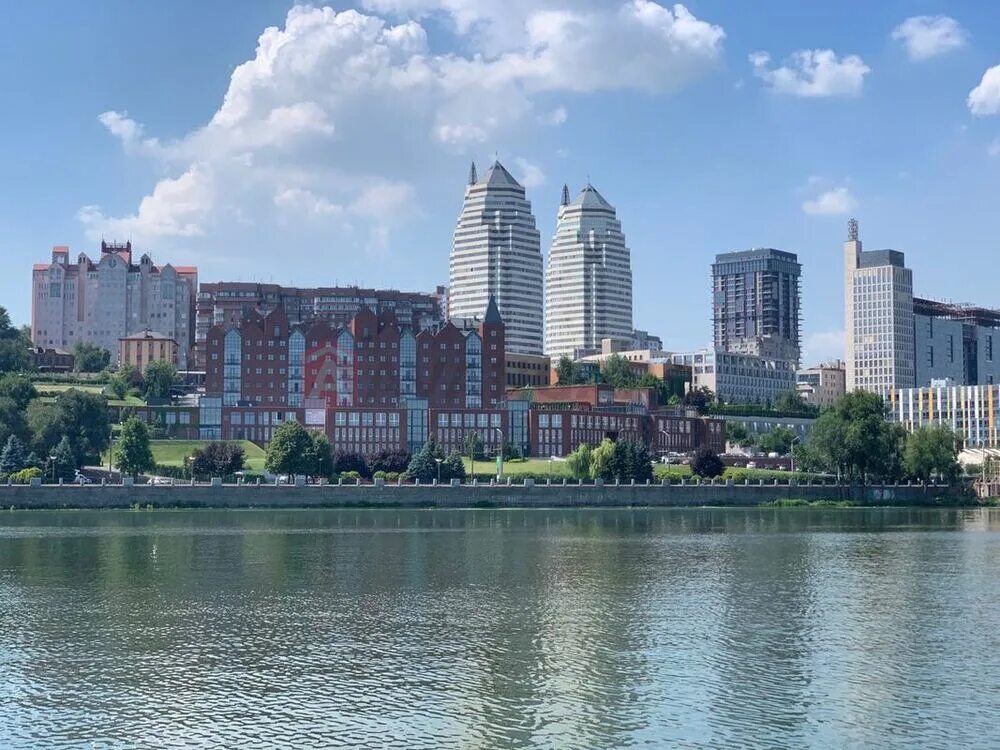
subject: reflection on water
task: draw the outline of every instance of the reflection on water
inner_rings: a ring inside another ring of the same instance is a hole
[[[303,511],[0,512],[0,747],[370,747],[374,748],[863,747],[997,747],[1000,741],[994,715],[1000,696],[1000,583],[1000,512],[909,510],[645,509],[641,510],[339,510]]]

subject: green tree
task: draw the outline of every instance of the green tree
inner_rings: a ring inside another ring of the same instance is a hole
[[[768,454],[773,452],[783,456],[787,455],[792,451],[792,446],[796,439],[795,433],[790,429],[784,427],[778,426],[765,433],[758,436],[756,440],[756,446],[763,453]]]
[[[197,478],[222,477],[231,476],[244,469],[245,461],[245,451],[239,443],[231,442],[213,441],[194,451],[190,467],[192,475]]]
[[[29,403],[27,411],[27,425],[33,437],[33,447],[41,456],[49,456],[64,435],[69,439],[73,454],[81,465],[97,464],[109,443],[110,427],[106,398],[101,395],[70,389],[60,394],[54,402],[46,402],[36,399]]]
[[[453,479],[465,480],[466,476],[466,472],[464,462],[461,455],[457,452],[452,452],[445,460],[442,465],[442,481],[449,481]]]
[[[62,479],[67,482],[71,482],[75,479],[77,464],[75,457],[72,451],[72,447],[67,437],[65,435],[60,441],[54,450],[50,458],[51,461],[50,476],[54,476],[55,480]]]
[[[810,405],[805,402],[797,391],[793,390],[789,390],[778,395],[774,402],[773,406],[775,411],[786,413],[805,413],[811,411]]]
[[[327,478],[332,477],[335,472],[334,465],[334,457],[331,442],[325,433],[320,431],[314,431],[311,433],[313,442],[313,451],[315,458],[315,467],[314,472],[316,476]]]
[[[686,406],[690,406],[702,411],[717,400],[714,392],[706,386],[700,387],[692,388],[683,396],[682,403]]]
[[[580,365],[567,356],[563,355],[559,360],[556,367],[556,372],[557,384],[562,386],[577,385],[583,383],[583,377]]]
[[[957,459],[956,437],[953,431],[944,424],[930,427],[922,427],[913,431],[906,439],[903,462],[906,474],[916,481],[926,484],[935,476],[950,482],[957,479],[961,471]]]
[[[615,466],[615,445],[613,441],[606,437],[599,445],[592,449],[591,456],[591,477],[595,479],[599,478],[601,479],[608,480],[613,478]]]
[[[720,476],[724,473],[725,469],[724,463],[718,455],[708,446],[701,446],[695,453],[691,461],[691,469],[694,474],[703,478],[712,478]]]
[[[364,455],[356,451],[339,449],[332,456],[332,473],[341,474],[353,472],[357,473],[361,477],[366,478],[370,477],[370,466]]]
[[[473,460],[485,460],[485,452],[483,439],[478,432],[473,431],[466,435],[464,443],[464,455]]]
[[[23,331],[12,326],[9,314],[5,308],[0,305],[0,373],[23,372],[29,368],[29,349],[31,345],[30,337],[26,336]]]
[[[736,422],[731,422],[727,421],[725,424],[726,438],[727,442],[746,448],[751,446],[753,441],[746,427],[742,423]]]
[[[673,395],[667,383],[652,373],[646,373],[640,377],[634,383],[635,387],[653,389],[656,396],[656,403],[664,405],[668,404]]]
[[[74,371],[82,373],[97,373],[105,369],[110,363],[111,354],[108,350],[88,342],[77,342],[73,348],[74,362]]]
[[[902,476],[902,462],[905,434],[900,425],[886,422],[883,401],[879,396],[865,391],[854,391],[840,398],[831,408],[824,410],[816,420],[802,455],[804,468],[837,474],[841,478],[852,482],[896,481]]]
[[[38,392],[29,377],[19,374],[7,374],[0,377],[0,397],[10,398],[20,409],[25,409],[30,401],[38,397]]]
[[[150,443],[149,433],[146,424],[142,421],[134,417],[130,417],[123,423],[120,435],[115,446],[115,464],[121,473],[135,477],[142,473],[151,471],[155,465]]]
[[[581,480],[591,478],[593,448],[587,444],[581,444],[567,456],[567,466],[572,477]]]
[[[27,451],[26,447],[19,437],[12,434],[8,438],[0,455],[0,473],[7,475],[12,474],[19,471],[27,466]]]
[[[317,467],[313,441],[309,432],[297,421],[290,420],[284,422],[275,429],[267,449],[264,467],[270,472],[277,474],[315,476]]]
[[[443,452],[435,441],[429,439],[419,451],[412,456],[406,472],[411,479],[418,480],[422,483],[428,483],[437,478],[438,474],[438,458],[442,462],[441,471],[442,480],[445,478],[443,463],[445,459]]]
[[[601,369],[603,379],[607,383],[616,388],[630,388],[635,386],[637,379],[628,360],[619,354],[615,353],[605,359]]]
[[[177,370],[173,364],[165,360],[155,360],[148,364],[143,376],[144,382],[144,398],[149,399],[164,399],[169,398],[172,387],[177,380]]]

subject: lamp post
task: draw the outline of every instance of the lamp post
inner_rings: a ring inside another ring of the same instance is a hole
[[[440,458],[434,458],[437,465],[437,483],[440,484],[441,482],[441,465],[444,459]]]
[[[56,480],[56,476],[55,472],[57,456],[54,453],[49,455],[49,460],[51,467],[51,473],[52,479],[53,485]]]
[[[666,447],[669,443],[669,434],[664,428],[659,428],[659,433],[663,435],[665,438],[664,448],[661,452],[661,458],[666,457],[667,451]]]
[[[503,469],[503,464],[504,436],[503,430],[499,427],[494,427],[492,428],[499,436],[499,440],[497,454],[497,480],[502,479]]]
[[[796,434],[793,438],[790,444],[790,469],[791,473],[795,474],[795,464],[794,447],[797,443],[801,443],[800,439]]]

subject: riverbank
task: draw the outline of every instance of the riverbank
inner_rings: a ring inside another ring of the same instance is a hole
[[[465,508],[486,507],[658,507],[721,506],[751,507],[768,503],[779,505],[800,502],[839,502],[859,505],[912,506],[975,504],[974,499],[963,495],[960,489],[947,486],[890,485],[861,487],[857,486],[808,484],[699,484],[593,485],[527,484],[428,485],[384,484],[368,485],[239,485],[183,484],[159,486],[89,485],[0,486],[0,508],[79,509],[126,508],[137,506],[210,508],[389,507]]]

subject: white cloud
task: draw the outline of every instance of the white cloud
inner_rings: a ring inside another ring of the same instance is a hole
[[[317,216],[333,216],[342,214],[344,210],[343,206],[334,203],[322,196],[317,195],[311,191],[303,188],[283,188],[276,193],[273,200],[275,205],[280,208],[299,213]]]
[[[858,55],[847,55],[839,59],[833,50],[798,50],[788,57],[780,67],[770,67],[771,57],[769,53],[762,51],[751,53],[749,57],[755,75],[763,81],[773,92],[803,97],[857,96],[861,94],[865,76],[872,71]]]
[[[541,168],[537,165],[522,157],[516,157],[515,162],[518,173],[518,179],[525,188],[532,189],[545,184],[546,180],[546,176]]]
[[[555,127],[564,124],[568,118],[568,114],[565,107],[560,106],[550,112],[540,115],[538,119],[541,124]]]
[[[991,115],[1000,113],[1000,65],[996,65],[985,71],[980,82],[968,95],[967,104],[971,112],[976,115]]]
[[[845,332],[841,330],[814,332],[806,336],[803,349],[803,361],[807,366],[811,366],[837,359],[843,360],[845,349]]]
[[[827,190],[814,197],[803,202],[802,209],[807,215],[843,215],[856,210],[859,204],[847,187],[840,186]]]
[[[903,43],[911,60],[919,61],[941,55],[964,46],[969,38],[966,30],[953,18],[944,15],[932,16],[923,15],[908,18],[893,30],[891,37]]]
[[[317,216],[349,215],[380,227],[415,208],[414,176],[428,172],[444,154],[460,152],[526,126],[559,125],[567,119],[566,109],[536,111],[536,100],[551,93],[628,89],[667,92],[691,83],[720,62],[725,34],[721,28],[694,17],[683,5],[664,6],[650,0],[368,0],[366,7],[399,16],[395,23],[372,14],[295,5],[288,13],[283,26],[264,29],[252,57],[236,67],[218,109],[204,125],[167,142],[147,136],[145,127],[124,111],[105,111],[98,119],[130,154],[157,159],[170,176],[159,181],[133,214],[114,217],[91,205],[78,212],[90,236],[130,233],[144,239],[200,236],[217,222],[222,232],[239,217],[252,216],[256,227],[287,219],[290,210]],[[461,36],[460,45],[477,53],[435,52],[419,19],[427,13],[447,18]],[[521,169],[527,180],[545,179],[542,173]]]
[[[162,236],[193,237],[203,235],[205,230],[204,221],[213,207],[215,188],[211,168],[204,164],[194,164],[179,177],[160,180],[151,194],[143,198],[135,214],[118,218],[106,217],[99,206],[93,205],[82,207],[76,217],[85,226],[87,235],[92,241],[107,236],[124,238],[131,236],[143,241]]]

